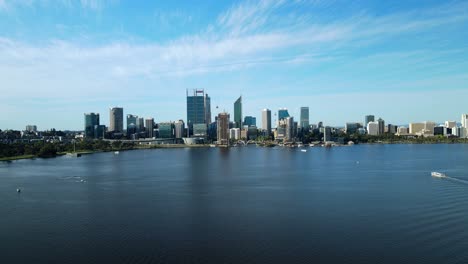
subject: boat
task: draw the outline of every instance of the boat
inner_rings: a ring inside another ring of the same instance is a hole
[[[301,152],[307,152],[307,150],[305,149],[301,149]]]
[[[213,148],[217,146],[214,144],[210,144],[210,148],[211,147]]]
[[[447,176],[443,173],[437,172],[431,172],[431,175],[432,177],[443,178]]]
[[[21,189],[19,188],[17,188],[17,193],[20,193],[21,191]]]
[[[117,155],[119,154],[119,151],[115,151],[114,154]]]

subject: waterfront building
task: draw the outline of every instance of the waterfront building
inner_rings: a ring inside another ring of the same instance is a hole
[[[180,121],[175,122],[174,126],[175,134],[175,138],[178,139],[183,138],[185,133],[184,132],[185,128],[185,124],[184,124],[183,120],[178,120]]]
[[[127,122],[127,135],[131,135],[137,133],[137,124],[138,116],[130,114],[127,114],[126,120]]]
[[[374,122],[375,120],[375,116],[373,115],[366,115],[365,118],[364,123],[364,127],[367,127],[367,124],[370,122]]]
[[[174,131],[175,127],[173,122],[162,122],[158,124],[159,134],[159,138],[167,139],[174,138]]]
[[[250,116],[245,116],[244,119],[244,124],[242,125],[247,126],[256,126],[256,117]]]
[[[367,131],[369,135],[371,135],[375,136],[379,135],[379,122],[377,121],[372,121],[367,124]]]
[[[424,129],[423,134],[426,136],[430,136],[434,135],[434,129],[436,126],[435,122],[425,121],[424,124]]]
[[[306,130],[306,132],[309,128],[309,107],[300,107],[300,123],[299,125],[302,130]]]
[[[357,131],[360,127],[361,129],[361,124],[356,122],[356,123],[349,122],[345,124],[345,133],[349,134],[353,134],[357,133]]]
[[[271,134],[271,110],[267,109],[263,109],[262,112],[262,129],[266,132],[266,136],[270,136]]]
[[[250,126],[246,128],[247,134],[247,139],[250,140],[255,140],[257,139],[258,131],[257,127],[255,126]]]
[[[275,139],[284,140],[286,136],[287,124],[285,119],[280,119],[276,131]]]
[[[286,117],[285,119],[286,127],[285,140],[288,141],[292,141],[294,138],[294,121],[293,117]]]
[[[452,129],[453,129],[455,128],[451,128],[443,126],[442,125],[443,130],[443,134],[444,136],[448,136],[452,135]]]
[[[444,135],[446,131],[443,131],[447,128],[443,126],[437,126],[435,127],[434,127],[433,131],[433,135],[436,136],[440,135]]]
[[[240,96],[234,103],[234,118],[235,128],[242,128],[243,124],[242,123],[242,96]]]
[[[99,126],[100,121],[100,117],[99,113],[85,113],[84,116],[84,122],[85,124],[84,129],[85,133],[84,136],[88,138],[95,138],[95,126]]]
[[[385,121],[383,119],[379,118],[377,122],[378,122],[378,133],[379,135],[383,135],[385,132]]]
[[[287,109],[285,108],[280,108],[278,111],[278,121],[281,120],[282,120],[290,116]]]
[[[197,137],[201,137],[206,138],[207,136],[207,125],[205,124],[193,124],[193,132],[192,136]]]
[[[37,132],[37,126],[35,125],[27,125],[25,130],[29,132]]]
[[[106,126],[104,125],[95,125],[93,129],[93,137],[96,139],[101,139],[105,138]]]
[[[148,118],[145,120],[145,124],[146,136],[147,138],[151,138],[155,137],[154,128],[154,118]]]
[[[392,134],[396,134],[397,132],[397,130],[398,126],[390,124],[388,124],[387,127],[387,133]]]
[[[211,101],[209,95],[205,94],[203,88],[202,90],[194,89],[193,91],[193,95],[189,96],[188,89],[187,92],[187,97],[186,95],[187,103],[187,117],[188,137],[193,136],[194,132],[193,127],[194,124],[205,124],[205,127],[211,123]]]
[[[110,132],[119,133],[123,133],[124,128],[123,109],[122,107],[112,107],[114,108],[110,108],[110,121],[109,130]]]
[[[357,133],[360,135],[365,135],[366,133],[366,128],[361,128],[363,127],[359,128],[358,127]]]
[[[228,137],[232,140],[239,140],[241,137],[241,133],[239,128],[233,128],[229,129],[229,131],[230,137]]]
[[[400,136],[408,135],[409,133],[409,129],[406,127],[400,126],[402,127],[398,127],[397,129],[397,133],[396,134]]]
[[[462,114],[461,123],[461,124],[463,128],[468,129],[468,114]]]
[[[219,145],[229,145],[229,128],[230,116],[228,113],[224,112],[218,114],[217,123],[217,141]]]
[[[409,134],[414,135],[418,134],[419,133],[420,135],[423,129],[424,131],[425,125],[424,123],[410,123],[409,126]]]
[[[331,127],[327,126],[325,126],[324,129],[324,137],[323,141],[325,142],[329,142],[332,141],[332,135],[331,131],[332,133]]]
[[[137,120],[136,126],[137,128],[137,132],[140,133],[145,131],[145,122],[143,117],[139,117]]]
[[[445,127],[449,128],[453,128],[457,126],[456,121],[445,121]]]

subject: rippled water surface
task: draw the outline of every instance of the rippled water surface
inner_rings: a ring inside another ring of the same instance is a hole
[[[87,155],[80,158],[61,157],[53,159],[24,160],[0,164],[0,263],[313,263],[468,263],[468,145],[363,145],[354,147],[310,148],[305,153],[295,149],[250,147],[225,149],[170,149],[144,150]],[[431,178],[430,171],[443,171],[453,179]],[[18,186],[24,191],[16,193]]]

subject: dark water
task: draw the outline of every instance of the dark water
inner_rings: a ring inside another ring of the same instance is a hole
[[[103,153],[74,158],[39,159],[0,163],[0,263],[318,263],[468,263],[468,145],[370,145],[327,149],[311,148],[305,153],[298,150],[254,147],[225,149],[165,149],[122,152],[118,155]],[[459,180],[432,178],[429,173],[435,169]],[[16,187],[21,187],[24,192],[17,194]]]

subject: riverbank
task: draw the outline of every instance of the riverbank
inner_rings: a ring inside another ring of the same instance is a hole
[[[18,156],[6,157],[0,158],[0,161],[11,161],[25,159],[29,159],[36,158],[36,156],[34,155],[20,155],[22,156]]]

